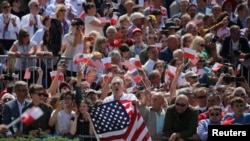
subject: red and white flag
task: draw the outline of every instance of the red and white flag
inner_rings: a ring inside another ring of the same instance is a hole
[[[111,57],[105,57],[107,58],[102,58],[101,60],[103,63],[106,69],[110,68],[111,66]]]
[[[165,75],[168,75],[170,79],[174,79],[176,71],[177,68],[173,66],[169,65],[168,66],[168,67],[165,72]]]
[[[141,77],[137,69],[136,68],[130,71],[131,75],[131,77],[132,77],[134,81],[138,83],[138,82],[142,81],[142,75]]]
[[[159,53],[162,49],[162,43],[155,43],[155,46],[157,49]]]
[[[130,70],[134,69],[135,67],[134,63],[133,63],[128,60],[123,61],[125,62],[121,62],[121,64],[128,68]]]
[[[184,57],[188,58],[192,60],[196,58],[195,57],[196,51],[192,49],[188,48],[183,48],[184,53]]]
[[[213,66],[211,70],[213,72],[215,72],[219,70],[219,69],[224,65],[217,62],[213,65]]]
[[[43,115],[43,111],[38,107],[33,107],[31,108],[26,110],[22,115],[22,121],[25,125],[29,125]]]
[[[238,64],[237,66],[236,73],[235,73],[237,76],[240,75],[241,69],[241,64]]]
[[[57,73],[57,72],[58,71],[51,71],[50,74],[52,82],[55,78]],[[58,80],[62,80],[60,81],[64,80],[64,76],[62,72],[60,72],[58,78]]]
[[[98,141],[150,141],[152,140],[147,127],[139,111],[135,105],[133,105],[131,101],[123,100],[119,100],[121,101],[114,101],[91,107],[89,112],[93,123],[94,131],[96,137]]]
[[[110,71],[108,74],[103,74],[102,76],[105,82],[108,82],[109,80],[113,75]]]
[[[134,63],[137,68],[142,68],[142,65],[138,54],[137,56],[136,54],[135,58],[135,62]]]
[[[80,53],[76,54],[73,58],[73,62],[75,65],[78,64],[83,61],[84,57],[84,55]]]

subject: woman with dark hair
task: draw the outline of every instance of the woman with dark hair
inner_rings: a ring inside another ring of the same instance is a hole
[[[156,62],[154,66],[154,70],[158,70],[161,75],[161,83],[164,83],[165,81],[165,76],[166,64],[165,66],[166,63],[164,61],[160,60]]]
[[[77,107],[77,111],[74,118],[73,116],[70,120],[70,134],[75,136],[84,135],[94,135],[93,124],[91,120],[90,114],[88,112],[89,106],[91,106],[92,105],[90,101],[86,99],[85,99],[81,101]],[[89,139],[85,141],[92,140],[90,139]]]
[[[30,56],[35,54],[36,52],[36,44],[34,41],[30,41],[29,34],[27,30],[21,29],[19,32],[18,40],[15,41],[10,49],[8,53],[11,56],[15,56],[16,58],[15,65],[15,69],[16,73],[19,73],[19,75],[20,79],[23,79],[23,77],[25,70],[26,69],[30,67],[35,65],[35,61],[33,59],[27,58]],[[21,57],[23,58],[20,58]],[[20,73],[21,72],[21,75]]]
[[[42,82],[46,81],[45,84],[47,83],[47,86],[45,87],[49,87],[51,83],[50,74],[51,70],[52,72],[53,66],[54,64],[52,59],[50,58],[44,58],[43,60],[43,57],[52,57],[53,55],[52,50],[51,52],[51,48],[49,48],[50,37],[51,35],[50,36],[50,31],[47,29],[45,29],[42,41],[40,43],[38,46],[36,55],[42,58],[38,59],[38,63],[37,65],[41,67],[44,73],[45,71],[46,73],[46,75],[43,75],[43,79],[44,81]]]
[[[106,24],[107,23],[103,23],[95,16],[97,12],[96,12],[97,10],[95,4],[91,2],[88,2],[84,4],[84,10],[86,14],[85,21],[85,35],[88,36],[91,31],[96,31],[100,33],[100,35],[104,36],[103,30],[103,28]]]

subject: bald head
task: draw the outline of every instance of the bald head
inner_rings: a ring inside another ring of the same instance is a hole
[[[179,41],[177,36],[175,35],[172,35],[168,36],[168,37],[167,41],[168,39],[167,44],[168,48],[172,51],[176,50],[178,47],[178,43]]]

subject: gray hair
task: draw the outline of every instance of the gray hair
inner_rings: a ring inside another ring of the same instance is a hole
[[[29,8],[34,4],[39,4],[38,0],[31,0],[28,4]]]
[[[28,88],[28,83],[24,81],[16,81],[13,88],[15,89],[13,90],[16,90],[21,87],[23,86],[27,86]]]
[[[204,39],[205,41],[210,42],[211,42],[215,35],[214,33],[207,33],[206,35],[205,33]]]
[[[113,51],[109,52],[108,56],[111,57],[112,60],[112,58],[121,57],[121,55],[119,51],[117,50],[111,50]]]
[[[106,29],[106,33],[110,30],[115,30],[113,31],[117,32],[116,28],[114,26],[110,26]]]
[[[155,78],[156,75],[161,73],[157,70],[153,70],[149,75],[148,77],[150,81]]]
[[[177,54],[183,53],[183,50],[181,49],[176,49],[173,53],[173,57],[177,57],[179,55]]]

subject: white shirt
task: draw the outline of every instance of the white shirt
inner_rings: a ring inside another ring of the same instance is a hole
[[[41,17],[40,15],[36,15],[36,16],[30,13],[31,14],[27,14],[22,17],[21,22],[21,28],[26,29],[29,33],[29,34],[31,38],[34,34],[34,27],[35,25],[30,26],[30,24],[29,26],[30,20],[34,20],[34,18],[35,16],[37,20],[37,24],[38,30],[43,28],[42,22],[41,21]]]
[[[37,45],[39,45],[43,38],[43,37],[45,30],[44,28],[40,28],[42,29],[38,29],[36,33],[32,36],[30,40],[34,41],[34,43],[35,41]]]
[[[103,33],[103,27],[99,27],[91,25],[90,23],[95,20],[98,21],[100,20],[93,16],[86,16],[85,19],[85,31],[84,35],[89,36],[89,33],[93,31],[94,31],[98,32],[101,36],[105,35]]]
[[[75,16],[78,17],[83,10],[84,10],[82,6],[82,4],[86,1],[84,0],[65,0],[65,4],[67,5],[71,5],[72,9],[76,11],[72,11]]]
[[[120,99],[120,100],[124,100],[133,101],[135,100],[138,101],[135,95],[131,93],[128,94],[124,93],[123,93]],[[103,100],[103,103],[107,103],[113,101],[114,101],[114,95],[113,94],[107,97]]]
[[[17,38],[17,33],[19,33],[20,27],[20,21],[19,17],[15,16],[17,15],[10,14],[8,15],[10,19],[10,20],[7,30],[5,32],[5,37],[4,39],[9,39],[16,40]],[[3,39],[3,35],[5,25],[4,22],[4,16],[5,16],[2,12],[0,15],[0,39]],[[15,28],[12,22],[11,19],[14,19],[12,18],[16,19],[16,25]]]

